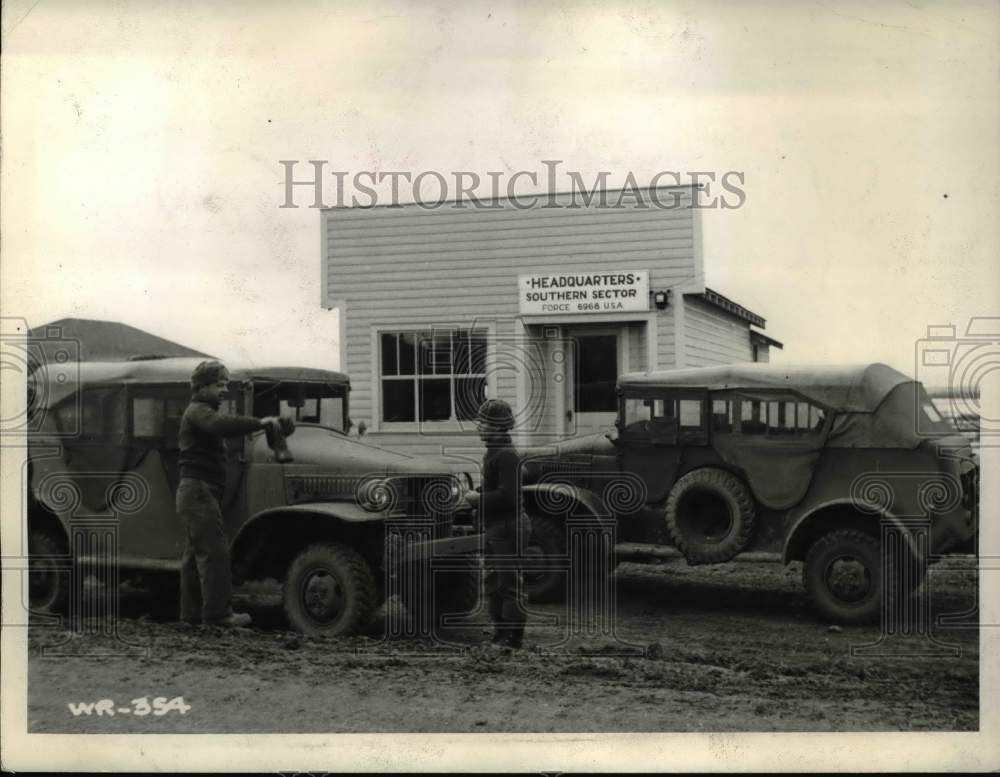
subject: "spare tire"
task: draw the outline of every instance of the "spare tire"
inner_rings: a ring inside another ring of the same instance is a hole
[[[724,470],[705,468],[690,472],[677,480],[668,497],[665,512],[667,529],[674,544],[691,564],[718,563],[730,560],[746,547],[752,535],[755,515],[754,501],[748,489],[738,477]]]

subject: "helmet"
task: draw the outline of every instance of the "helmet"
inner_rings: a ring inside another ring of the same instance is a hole
[[[476,419],[478,423],[483,423],[504,431],[512,429],[514,425],[514,418],[512,410],[509,404],[502,400],[496,399],[487,399],[481,405],[477,413]]]

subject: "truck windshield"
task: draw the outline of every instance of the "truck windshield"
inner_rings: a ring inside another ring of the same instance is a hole
[[[300,423],[315,423],[346,434],[347,426],[347,387],[319,382],[255,382],[253,386],[253,415],[257,417],[276,415],[291,418]]]

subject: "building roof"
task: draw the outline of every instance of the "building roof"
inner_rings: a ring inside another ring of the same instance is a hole
[[[703,293],[692,292],[684,294],[684,298],[695,298],[724,311],[739,319],[762,328],[766,327],[766,320],[758,314],[742,306],[714,290],[706,287]]]
[[[823,406],[846,412],[873,412],[882,402],[891,390],[901,384],[914,382],[911,378],[882,363],[841,366],[790,366],[756,363],[739,363],[729,365],[623,374],[617,383],[623,388],[660,387],[698,388],[710,390],[727,390],[782,389],[794,391]]]
[[[124,361],[131,358],[154,356],[215,358],[209,355],[120,322],[74,318],[64,318],[29,330],[28,335],[33,341],[39,343],[46,356],[50,356],[51,343],[70,341],[73,347],[69,349],[74,355],[78,352],[79,361]]]
[[[750,331],[750,338],[752,343],[760,343],[768,346],[772,346],[783,350],[783,343],[751,328]]]
[[[82,385],[167,384],[188,384],[193,370],[203,360],[199,358],[165,358],[147,360],[125,361],[81,362],[76,368],[68,370],[61,369],[60,374],[67,375],[70,379],[56,382],[51,380],[44,394],[44,406],[51,407],[77,390]],[[314,381],[349,386],[349,377],[341,372],[316,368],[277,366],[257,367],[227,364],[231,379],[237,381],[247,380],[280,382]]]

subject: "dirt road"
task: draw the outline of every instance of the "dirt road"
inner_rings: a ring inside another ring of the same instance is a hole
[[[825,731],[977,730],[979,641],[975,629],[935,629],[934,637],[953,646],[955,655],[896,657],[852,657],[850,647],[877,641],[879,628],[832,628],[813,617],[801,589],[799,565],[732,564],[693,569],[681,563],[655,567],[623,564],[616,575],[619,602],[614,636],[575,636],[556,651],[551,647],[565,630],[564,606],[534,606],[527,642],[537,649],[509,653],[484,645],[486,622],[471,616],[451,635],[457,647],[440,646],[427,639],[379,640],[383,619],[369,637],[321,641],[274,629],[224,631],[155,622],[133,602],[118,623],[119,637],[146,650],[134,655],[94,655],[125,649],[113,635],[77,635],[61,627],[32,627],[29,636],[29,731],[34,732],[454,732]],[[975,604],[975,580],[968,568],[951,564],[931,570],[933,614],[963,611]],[[242,596],[237,608],[251,611],[257,624],[275,623],[275,614],[258,593]],[[116,714],[72,712],[68,705],[106,700]],[[78,655],[42,656],[42,648],[63,644],[59,651]],[[166,709],[174,697],[181,697],[188,710]]]

